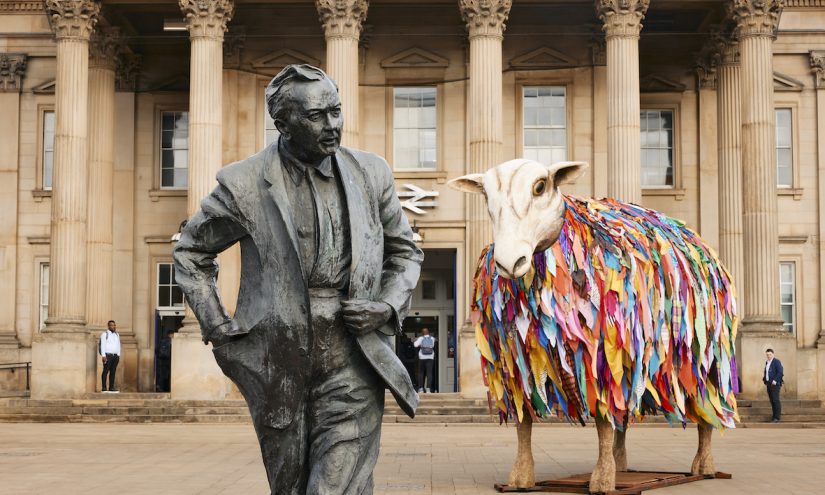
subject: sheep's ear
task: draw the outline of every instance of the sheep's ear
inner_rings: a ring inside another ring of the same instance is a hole
[[[451,180],[446,184],[451,188],[462,191],[467,193],[478,194],[484,193],[483,180],[484,174],[479,173],[465,175]]]
[[[563,184],[572,183],[582,175],[589,166],[588,162],[579,162],[567,161],[565,162],[558,162],[548,167],[550,176],[552,177],[554,186],[558,186]]]

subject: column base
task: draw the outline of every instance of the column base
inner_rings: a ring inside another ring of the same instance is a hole
[[[97,354],[95,348],[96,338],[86,332],[85,327],[66,326],[65,328],[55,325],[51,326],[34,337],[32,344],[31,398],[36,399],[67,398],[79,398],[93,389],[95,366]]]
[[[480,398],[486,398],[487,394],[487,388],[484,384],[481,371],[480,356],[476,346],[475,330],[472,324],[466,323],[462,327],[459,334],[459,346],[458,344],[460,369],[459,382],[459,390],[461,395],[465,397]]]
[[[173,399],[184,400],[221,400],[227,398],[231,390],[231,382],[223,373],[217,364],[214,358],[211,345],[204,345],[200,333],[181,332],[174,335],[172,339],[171,386],[171,395]]]
[[[796,340],[795,336],[784,329],[782,321],[762,319],[755,319],[744,322],[740,331],[737,346],[737,360],[741,385],[740,397],[748,399],[767,399],[763,378],[765,370],[765,351],[769,348],[773,349],[776,357],[782,362],[784,370],[784,378],[783,397],[789,398],[797,396],[797,385]]]

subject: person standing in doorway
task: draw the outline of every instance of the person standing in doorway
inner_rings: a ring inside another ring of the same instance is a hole
[[[165,331],[161,340],[159,341],[156,352],[157,373],[156,380],[156,392],[170,392],[171,352],[172,354],[171,332]]]
[[[767,358],[763,380],[767,388],[768,395],[772,409],[772,422],[777,423],[781,420],[781,413],[780,390],[783,383],[783,378],[784,374],[782,365],[779,359],[775,359],[773,349],[766,349],[766,358]]]
[[[102,382],[102,392],[118,393],[120,391],[115,388],[115,378],[121,352],[121,345],[119,335],[117,332],[115,321],[111,320],[107,323],[108,329],[101,334],[100,339],[99,351],[104,366],[101,378]],[[108,376],[108,390],[107,387],[107,374]]]
[[[419,358],[418,381],[419,392],[423,392],[430,393],[433,386],[435,347],[436,339],[429,335],[429,328],[422,328],[422,335],[418,337],[414,343],[414,347],[419,348]]]

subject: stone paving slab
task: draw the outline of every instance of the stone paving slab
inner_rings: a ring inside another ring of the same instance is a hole
[[[23,424],[0,424],[0,493],[4,495],[115,493],[119,495],[158,494],[170,495],[269,494],[252,425],[180,424]],[[492,425],[385,424],[380,461],[376,469],[376,495],[447,495],[494,494],[493,482],[505,482],[515,453],[515,428]],[[648,492],[657,495],[698,494],[743,494],[822,495],[825,491],[825,429],[744,428],[713,435],[717,470],[733,473],[733,480],[710,480]],[[561,478],[590,471],[597,455],[595,429],[561,425],[534,429],[534,449],[537,479]],[[630,430],[628,437],[630,468],[643,470],[682,471],[688,469],[696,448],[696,429],[649,427]]]

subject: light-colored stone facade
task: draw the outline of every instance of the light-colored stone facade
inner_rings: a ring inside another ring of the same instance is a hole
[[[446,188],[447,179],[530,152],[525,122],[524,88],[553,86],[564,96],[561,148],[566,159],[589,161],[591,168],[569,193],[631,199],[685,220],[722,253],[736,276],[743,321],[739,350],[745,395],[761,396],[760,369],[765,348],[774,347],[785,365],[787,393],[804,398],[825,398],[825,158],[825,0],[729,0],[704,4],[659,0],[568,2],[441,0],[426,3],[373,0],[233,3],[229,0],[182,1],[177,26],[162,1],[104,1],[99,14],[90,0],[48,0],[49,18],[40,2],[0,0],[0,273],[0,363],[33,361],[32,394],[41,397],[74,396],[99,387],[94,344],[107,319],[116,320],[124,338],[124,357],[118,374],[122,390],[154,391],[154,351],[158,320],[158,263],[171,263],[171,237],[211,185],[216,168],[263,149],[268,130],[263,93],[267,81],[287,63],[312,63],[326,69],[338,80],[344,104],[347,144],[377,153],[395,164],[394,87],[435,87],[435,167],[395,170],[399,192],[408,184],[439,194],[418,213],[408,210],[427,250],[448,250],[454,258],[454,340],[460,390],[469,394],[483,393],[472,331],[466,322],[470,281],[479,249],[490,240],[483,203]],[[222,398],[237,393],[220,374],[194,328],[185,327],[174,337],[173,396]],[[667,184],[650,187],[640,169],[640,111],[665,111],[672,115],[672,171]],[[181,187],[161,187],[161,112],[189,111],[188,182]],[[790,181],[778,188],[774,111],[778,108],[790,111]],[[231,312],[237,287],[239,252],[231,250],[221,257],[220,289]],[[45,188],[45,126],[56,108],[54,189]],[[779,296],[793,287],[794,332],[782,330]],[[0,388],[22,388],[21,377],[0,370]],[[793,262],[793,278],[780,290],[779,262]],[[48,324],[44,324],[43,274],[48,273]]]

